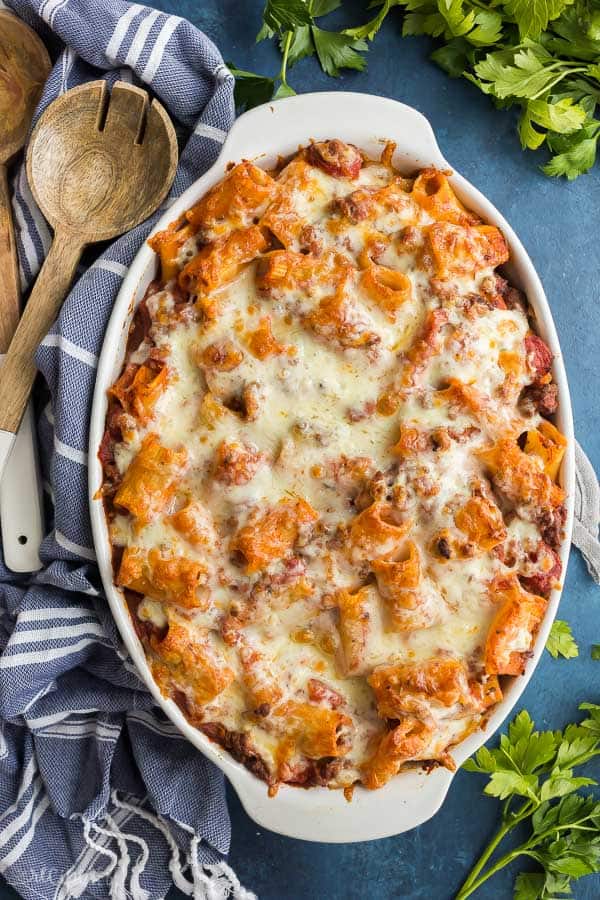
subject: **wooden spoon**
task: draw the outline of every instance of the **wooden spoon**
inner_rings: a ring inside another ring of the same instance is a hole
[[[6,353],[19,319],[19,307],[20,285],[7,176],[7,165],[24,145],[33,115],[51,67],[50,59],[45,47],[37,35],[24,23],[11,13],[0,9],[0,353]]]
[[[20,283],[7,176],[7,166],[24,145],[34,112],[51,68],[50,59],[44,45],[32,29],[8,11],[0,10],[0,355],[6,352],[18,323],[20,311]],[[43,530],[43,515],[41,489],[34,434],[33,413],[30,404],[17,436],[17,440],[0,492],[0,519],[5,564],[15,572],[35,571],[41,567],[38,552]]]
[[[3,364],[0,382],[0,472],[20,421],[36,374],[34,352],[56,318],[69,287],[84,248],[91,243],[111,239],[137,225],[153,213],[165,197],[174,179],[178,157],[175,130],[165,109],[155,100],[150,103],[146,92],[127,83],[117,82],[110,93],[105,81],[96,81],[76,87],[57,99],[42,115],[33,132],[27,154],[28,179],[36,201],[54,229],[54,241],[34,287]]]

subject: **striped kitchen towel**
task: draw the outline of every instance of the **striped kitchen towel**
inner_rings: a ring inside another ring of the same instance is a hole
[[[0,873],[28,900],[95,898],[146,900],[164,897],[172,883],[193,898],[250,897],[224,860],[231,836],[222,774],[192,747],[154,706],[122,646],[101,591],[92,542],[87,505],[87,432],[96,365],[107,320],[126,270],[155,220],[148,221],[107,248],[79,277],[55,325],[38,350],[37,362],[50,391],[39,428],[45,484],[53,509],[52,529],[41,546],[42,570],[29,579],[15,576],[0,565]],[[110,84],[119,79],[146,84],[176,119],[185,148],[168,203],[212,164],[234,119],[233,80],[214,44],[184,19],[120,0],[6,0],[6,4],[56,46],[58,37],[62,47],[44,91],[37,115],[58,95],[83,82],[103,76]],[[23,165],[14,172],[13,199],[23,288],[32,282],[49,248],[52,234],[33,201]]]

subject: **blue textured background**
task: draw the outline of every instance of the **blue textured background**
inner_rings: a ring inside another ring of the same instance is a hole
[[[424,39],[400,39],[400,15],[391,14],[370,52],[368,72],[345,74],[335,82],[322,73],[314,59],[303,60],[290,72],[290,81],[298,91],[334,89],[360,91],[392,97],[412,105],[428,116],[445,157],[490,198],[519,234],[542,278],[558,329],[572,392],[576,433],[595,467],[600,472],[600,381],[598,351],[600,332],[600,251],[599,247],[600,167],[573,183],[551,180],[539,173],[542,154],[521,152],[511,112],[495,110],[490,101],[465,81],[452,80],[427,60],[429,42]],[[243,883],[266,900],[451,900],[495,825],[497,802],[480,794],[484,781],[477,776],[459,772],[441,811],[429,822],[410,833],[377,842],[343,845],[318,845],[287,839],[259,829],[244,813],[232,791],[229,798],[234,828],[230,861]],[[554,661],[546,652],[521,701],[541,728],[557,728],[577,718],[577,704],[584,700],[600,702],[600,663],[590,661],[590,644],[600,641],[600,590],[594,586],[577,552],[572,553],[559,615],[569,620],[581,650],[579,659]],[[275,49],[268,44],[254,45],[262,7],[261,0],[157,0],[156,7],[188,18],[209,35],[220,48],[225,59],[243,68],[273,74],[280,64]],[[501,873],[475,895],[482,900],[510,899],[516,868]],[[356,24],[366,20],[365,3],[349,1],[344,12],[331,15],[331,23]],[[600,876],[591,876],[577,883],[574,896],[586,900],[600,898]],[[2,900],[15,897],[11,890],[0,888]],[[599,763],[588,773],[600,780]]]

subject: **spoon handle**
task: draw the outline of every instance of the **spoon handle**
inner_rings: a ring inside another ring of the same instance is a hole
[[[43,535],[43,513],[40,477],[36,449],[35,430],[32,406],[26,407],[26,414],[18,433],[14,449],[6,462],[5,475],[0,484],[0,525],[5,563],[10,570],[17,572],[35,571],[41,567],[38,552]],[[18,324],[20,309],[20,282],[9,193],[5,166],[0,166],[0,354],[6,352]]]
[[[19,275],[15,246],[15,241],[6,166],[0,164],[0,353],[5,353],[8,349],[12,337],[17,327],[20,312],[19,307],[20,286]]]
[[[71,283],[83,250],[83,246],[77,236],[70,232],[57,231],[51,248],[38,277],[16,330],[3,364],[0,381],[0,430],[15,434],[24,412],[36,374],[34,354],[37,347],[55,320]]]

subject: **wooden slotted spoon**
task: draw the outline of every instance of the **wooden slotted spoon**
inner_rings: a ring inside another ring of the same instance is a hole
[[[0,354],[6,353],[18,323],[20,312],[20,283],[6,167],[24,146],[33,116],[51,67],[50,59],[43,43],[32,29],[11,13],[0,9]],[[4,559],[10,569],[20,572],[38,570],[41,565],[38,554],[43,530],[42,498],[34,433],[32,408],[29,404],[18,433],[16,445],[0,490],[0,519]]]
[[[20,288],[7,177],[7,165],[24,145],[34,112],[51,67],[50,60],[45,47],[39,38],[30,28],[9,12],[0,9],[0,308],[0,353],[6,352],[18,323]]]
[[[178,156],[176,136],[172,123],[162,105],[155,100],[150,103],[146,92],[127,83],[117,82],[110,93],[105,81],[96,81],[74,88],[56,100],[42,115],[33,132],[27,154],[28,179],[36,201],[54,229],[54,241],[34,287],[3,364],[0,381],[0,473],[11,446],[35,378],[34,351],[56,318],[85,247],[96,242],[111,239],[136,226],[153,213],[165,197],[174,179]]]

